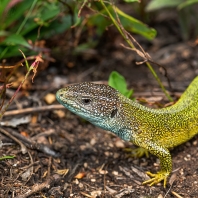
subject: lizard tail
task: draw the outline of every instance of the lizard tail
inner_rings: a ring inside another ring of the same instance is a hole
[[[172,109],[182,109],[188,107],[192,108],[193,105],[195,109],[198,105],[198,76],[197,76],[188,87],[185,92],[184,92],[180,98],[172,107]]]

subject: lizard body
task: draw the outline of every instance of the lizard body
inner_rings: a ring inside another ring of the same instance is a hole
[[[172,169],[172,162],[170,153],[168,149],[179,145],[187,141],[198,133],[198,77],[196,77],[186,90],[178,101],[172,106],[160,109],[151,109],[135,102],[127,98],[116,90],[106,85],[90,83],[82,83],[70,85],[67,87],[59,90],[56,95],[58,101],[69,110],[89,121],[93,124],[114,133],[124,140],[126,141],[130,141],[136,145],[148,151],[152,154],[158,157],[160,161],[161,169],[158,173],[154,174],[147,172],[152,178],[143,183],[152,185],[164,180],[164,187],[165,187],[167,178]]]

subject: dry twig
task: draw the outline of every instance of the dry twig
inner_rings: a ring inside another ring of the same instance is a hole
[[[49,190],[51,183],[58,181],[60,178],[61,177],[57,174],[56,174],[52,175],[53,176],[47,178],[46,181],[40,184],[38,184],[38,183],[31,187],[33,188],[31,190],[26,192],[25,194],[17,196],[16,198],[26,198],[33,194],[38,192],[44,189],[44,188],[48,188]]]
[[[27,149],[25,145],[15,137],[12,135],[7,131],[2,128],[0,128],[0,132],[9,137],[20,145],[21,149],[21,151],[23,154],[27,153]]]
[[[15,138],[15,140],[19,142],[21,142],[18,139],[20,139],[27,147],[31,149],[35,149],[43,152],[54,157],[58,157],[59,155],[60,154],[54,151],[49,147],[45,145],[41,144],[36,143],[38,142],[33,141],[29,138],[25,137],[18,133],[12,130],[10,130],[9,133],[7,132],[9,134],[8,136],[12,134],[12,137]],[[0,127],[0,131],[2,130]],[[8,134],[3,133],[6,135]],[[18,138],[17,140],[16,138],[16,137]],[[22,142],[21,144],[23,145]]]
[[[4,117],[6,116],[10,116],[23,114],[34,113],[38,112],[47,111],[55,110],[66,109],[61,105],[52,105],[48,106],[43,106],[30,108],[15,110],[7,111],[4,113]]]

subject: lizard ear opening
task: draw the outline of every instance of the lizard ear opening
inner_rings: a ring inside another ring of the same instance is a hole
[[[114,109],[111,113],[111,118],[112,118],[116,115],[118,110],[116,109],[118,108]]]

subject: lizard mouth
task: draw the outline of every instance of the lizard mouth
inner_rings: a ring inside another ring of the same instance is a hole
[[[59,89],[61,90],[58,90],[56,94],[56,98],[60,104],[66,103],[64,101],[64,91],[65,93],[64,89]]]

